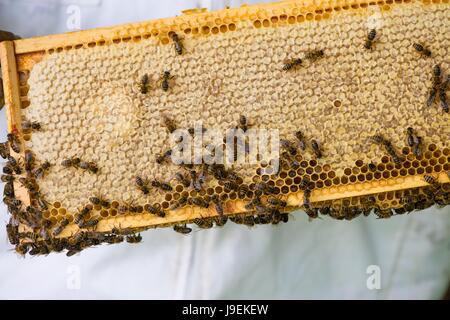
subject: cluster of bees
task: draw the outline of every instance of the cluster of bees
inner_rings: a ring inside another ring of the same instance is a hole
[[[440,65],[436,64],[433,68],[432,84],[429,90],[428,98],[426,103],[429,108],[438,98],[441,106],[442,110],[447,113],[449,112],[449,108],[446,93],[449,88],[450,84],[450,75],[444,76],[441,69]],[[368,33],[367,38],[363,47],[368,50],[372,50],[373,46],[377,39],[377,29],[371,29]],[[432,51],[421,43],[413,43],[412,45],[413,49],[423,57],[428,58],[432,56]]]
[[[8,135],[8,141],[0,144],[0,155],[7,160],[1,179],[5,184],[3,200],[11,214],[7,229],[9,241],[16,246],[16,251],[21,254],[47,254],[52,251],[59,252],[67,249],[67,256],[73,255],[86,248],[104,243],[111,244],[124,242],[133,243],[141,242],[142,236],[136,233],[143,229],[114,227],[110,232],[100,233],[95,230],[101,218],[94,218],[93,211],[98,208],[107,209],[111,208],[111,201],[100,195],[89,197],[89,203],[85,205],[74,215],[73,224],[78,225],[79,231],[68,238],[58,237],[70,223],[66,217],[55,224],[43,218],[42,213],[49,208],[49,204],[40,193],[36,181],[43,178],[53,164],[45,160],[38,166],[31,150],[24,150],[23,159],[10,154],[10,149],[17,155],[21,153],[22,147],[17,129]],[[206,196],[192,196],[182,195],[168,209],[175,210],[189,205],[204,208],[214,207],[216,215],[212,217],[202,217],[189,221],[202,229],[224,226],[228,220],[250,227],[259,224],[275,224],[289,222],[288,205],[272,182],[261,182],[248,184],[234,171],[221,164],[210,164],[202,163],[197,165],[182,163],[174,178],[185,188],[190,188],[200,193],[212,178],[221,184],[227,192],[235,192],[240,199],[247,199],[245,209],[249,212],[228,217],[225,213],[223,201],[218,195]],[[387,218],[393,215],[424,209],[434,204],[445,206],[449,204],[450,193],[445,191],[442,185],[432,175],[425,175],[424,179],[429,185],[416,194],[404,196],[401,200],[402,208],[384,209],[378,206],[375,196],[360,197],[359,206],[337,205],[332,201],[312,204],[311,195],[316,185],[305,175],[298,184],[299,189],[303,191],[303,208],[311,220],[323,214],[339,220],[345,219],[350,220],[362,214],[367,216],[372,212],[380,218]],[[324,157],[322,147],[316,139],[307,138],[303,131],[298,131],[293,134],[293,140],[281,139],[280,169],[272,174],[279,175],[282,168],[297,169],[301,166],[296,159],[297,153],[304,152],[309,148],[316,160]],[[449,86],[450,76],[444,77],[438,64],[433,69],[433,78],[427,105],[431,106],[438,96],[443,112],[448,112],[446,93]],[[160,217],[166,217],[166,211],[159,205],[147,204],[143,206],[124,202],[117,207],[119,215],[148,213]],[[173,192],[173,187],[167,182],[136,176],[132,184],[144,195],[149,195],[152,189],[164,192]],[[305,53],[302,58],[294,58],[284,62],[281,69],[286,72],[292,72],[307,63],[314,63],[325,56],[324,50],[312,50]],[[384,149],[396,165],[401,166],[405,159],[396,149],[390,141],[380,134],[371,137],[370,141]],[[61,167],[83,170],[96,175],[100,169],[95,162],[75,157],[61,160]],[[406,129],[406,141],[416,157],[422,156],[423,140],[412,127]],[[15,196],[14,185],[15,180],[19,182],[28,192],[33,201],[27,206]],[[363,47],[368,50],[372,50],[377,40],[377,31],[373,29],[369,31]],[[165,70],[160,78],[160,88],[166,92],[170,89],[170,80],[175,77]],[[175,32],[168,34],[172,40],[176,54],[182,55],[184,50],[181,40]],[[150,86],[150,77],[145,73],[138,83],[139,91],[143,94],[148,94]],[[42,130],[40,123],[25,121],[21,124],[24,133]],[[159,165],[169,164],[172,153],[170,148],[158,155],[155,160]],[[431,51],[422,44],[414,43],[412,48],[424,57],[431,57]],[[177,128],[176,122],[164,115],[162,121],[168,132],[173,133]],[[250,126],[246,116],[241,115],[235,128],[241,129],[245,132]],[[174,231],[183,234],[189,234],[193,229],[186,224],[173,226]],[[24,224],[31,232],[19,232],[19,224]],[[373,172],[377,171],[377,165],[371,162],[366,165]],[[189,134],[194,135],[194,128],[189,128]]]
[[[435,101],[438,96],[440,104],[444,112],[449,113],[449,108],[446,93],[450,86],[450,75],[444,76],[441,69],[440,65],[434,65],[433,70],[432,85],[429,91],[429,95],[427,101],[427,106],[430,107]]]

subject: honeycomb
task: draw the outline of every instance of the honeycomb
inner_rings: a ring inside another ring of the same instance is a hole
[[[87,218],[100,220],[95,231],[109,233],[114,229],[137,231],[152,227],[196,222],[200,228],[212,225],[203,222],[217,215],[214,205],[204,208],[189,205],[176,210],[169,209],[183,197],[200,197],[209,201],[216,195],[220,198],[226,213],[235,223],[252,224],[245,217],[261,217],[244,206],[257,194],[256,185],[263,182],[273,187],[273,195],[286,201],[286,212],[304,206],[304,193],[300,184],[306,179],[310,182],[312,206],[337,219],[350,219],[377,206],[381,218],[435,204],[448,205],[450,160],[450,116],[437,105],[426,107],[434,65],[439,64],[444,74],[450,74],[449,52],[450,16],[448,1],[387,1],[366,2],[325,1],[321,2],[286,1],[278,4],[251,6],[211,13],[194,11],[178,18],[131,25],[111,37],[86,38],[82,43],[72,43],[67,39],[56,46],[30,39],[30,45],[38,46],[41,51],[28,49],[26,40],[16,41],[20,103],[20,119],[39,122],[43,128],[38,131],[22,131],[23,142],[41,164],[47,160],[53,165],[43,179],[36,179],[40,193],[51,205],[42,215],[54,228],[65,218],[71,223],[57,236],[73,238],[80,233],[73,220],[80,208],[87,204],[93,195],[110,200],[108,208],[96,205]],[[294,140],[294,133],[301,129],[309,143],[313,139],[319,142],[323,157],[317,158],[310,147],[295,156],[297,167],[284,164],[278,174],[267,174],[261,170],[265,165],[236,164],[229,166],[250,189],[244,196],[226,189],[223,182],[209,178],[206,187],[199,191],[185,187],[174,178],[180,167],[171,163],[160,165],[154,159],[170,147],[169,135],[161,120],[167,115],[181,128],[192,128],[197,120],[205,127],[224,131],[238,124],[240,115],[246,116],[253,129],[278,129],[280,138]],[[139,176],[171,183],[173,192],[153,191],[145,195],[136,187],[135,178]],[[301,57],[313,50],[324,50],[324,57],[287,73],[281,69],[286,60]],[[97,174],[62,166],[61,161],[72,156],[95,162],[100,169]],[[404,161],[396,164],[381,146],[369,140],[378,133],[389,139]],[[422,155],[416,156],[406,142],[409,126],[423,139]],[[434,190],[423,178],[429,174],[440,181],[441,195],[432,202],[423,200]],[[433,52],[430,58],[421,57],[411,46],[416,42],[424,43]],[[182,41],[184,52],[178,56],[170,38],[171,32],[176,32]],[[160,87],[161,76],[167,69],[174,76],[166,93]],[[363,47],[370,29],[376,29],[378,34],[371,51]],[[147,214],[145,205],[156,205],[166,212],[165,218]],[[122,214],[119,210],[122,204],[141,206],[139,212]],[[143,95],[138,85],[145,73],[149,76],[149,91]],[[23,233],[29,229],[21,226]]]

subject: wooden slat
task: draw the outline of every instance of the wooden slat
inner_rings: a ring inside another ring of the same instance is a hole
[[[13,41],[5,41],[0,43],[0,60],[2,68],[3,83],[4,89],[6,111],[8,132],[12,132],[21,133],[21,104],[19,82]],[[30,205],[30,197],[28,192],[17,180],[14,184],[16,198],[21,200],[26,205]],[[17,154],[12,150],[10,150],[11,155],[17,158],[19,157],[23,157],[24,148],[22,148],[22,154]],[[23,147],[24,145],[23,141],[19,134]]]
[[[0,43],[0,59],[2,67],[2,71],[4,91],[7,114],[8,127],[8,131],[12,132],[14,128],[20,131],[20,126],[21,108],[20,103],[19,80],[16,65],[16,61],[14,49],[14,45],[12,41],[5,41]]]

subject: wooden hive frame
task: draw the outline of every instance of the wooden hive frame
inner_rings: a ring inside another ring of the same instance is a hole
[[[391,0],[381,1],[347,0],[339,1],[282,1],[275,3],[261,5],[243,6],[239,8],[208,12],[203,9],[188,10],[178,17],[63,34],[4,42],[0,43],[0,59],[2,67],[5,98],[9,132],[21,132],[21,110],[29,105],[27,94],[28,86],[21,78],[26,77],[35,64],[50,55],[65,51],[111,45],[122,42],[138,42],[147,39],[155,39],[162,45],[171,45],[168,32],[175,31],[194,38],[214,35],[226,32],[239,32],[238,24],[243,21],[252,23],[255,28],[266,28],[320,20],[333,19],[333,15],[341,11],[364,11],[374,6],[379,7],[381,11],[388,11],[397,6],[408,5],[412,0],[395,1]],[[341,199],[355,199],[370,195],[389,194],[410,189],[419,190],[430,185],[423,180],[423,174],[433,173],[439,182],[447,186],[450,181],[447,172],[450,167],[449,149],[442,150],[446,161],[438,164],[443,169],[436,173],[431,169],[424,168],[421,174],[406,175],[362,181],[355,180],[350,183],[327,186],[313,191],[311,198],[312,203],[321,203]],[[124,229],[140,229],[186,223],[198,218],[212,217],[217,214],[212,206],[206,209],[189,206],[177,210],[164,218],[152,217],[138,220],[131,216],[117,217],[100,221],[95,231],[102,232],[109,232],[118,224]],[[236,199],[226,202],[225,210],[227,214],[239,214],[245,212],[245,205],[248,200]],[[289,209],[302,207],[304,191],[300,191],[290,192],[284,196]],[[16,196],[27,205],[31,203],[29,194],[23,186],[15,182]],[[68,237],[77,232],[78,227],[70,225],[61,233],[60,237]],[[432,145],[428,148],[431,153],[436,150],[436,146]],[[366,165],[358,162],[354,168],[361,168]],[[432,1],[424,0],[422,5],[427,6]],[[442,5],[446,5],[449,0],[441,0]],[[22,231],[27,231],[26,227],[22,226]]]

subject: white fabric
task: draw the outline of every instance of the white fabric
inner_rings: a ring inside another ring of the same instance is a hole
[[[270,299],[318,298],[323,299],[341,298],[345,299],[442,298],[450,278],[450,207],[441,210],[431,209],[386,220],[360,217],[352,221],[337,221],[326,218],[309,222],[305,214],[298,212],[292,214],[290,223],[277,226],[260,226],[252,229],[230,223],[220,230],[197,231],[188,236],[177,235],[170,229],[153,230],[143,233],[143,243],[139,245],[125,244],[93,248],[69,259],[63,254],[52,254],[46,257],[33,257],[21,258],[11,251],[6,237],[4,225],[8,218],[5,207],[1,204],[0,253],[0,298],[69,299],[130,298],[169,299],[263,298]],[[182,9],[197,7],[221,8],[226,5],[237,6],[239,1],[161,1],[81,0],[77,1],[35,0],[0,0],[0,29],[9,30],[24,37],[66,32],[67,6],[75,3],[81,8],[81,29],[98,27],[176,15]],[[366,283],[369,276],[366,272],[369,265],[378,265],[381,271],[381,290],[368,290]],[[1,111],[1,140],[5,140],[6,133],[5,116]],[[72,280],[79,270],[80,288],[74,289]]]

